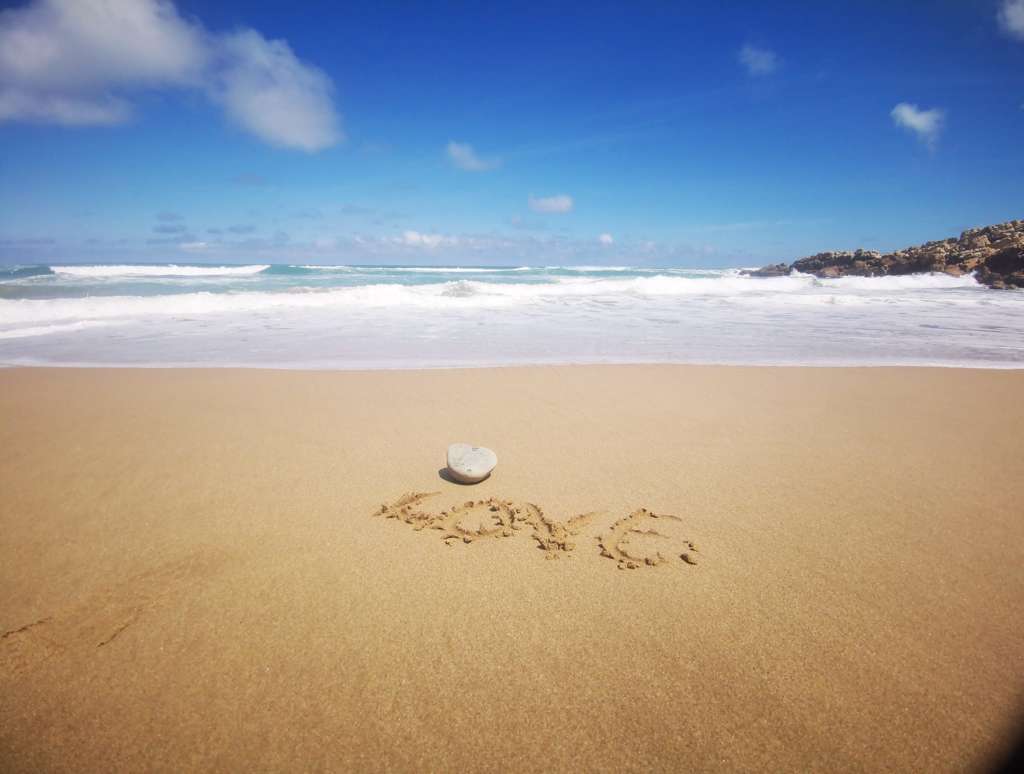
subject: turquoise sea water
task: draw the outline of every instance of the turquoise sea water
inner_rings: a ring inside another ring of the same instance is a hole
[[[754,279],[731,269],[608,267],[428,267],[168,264],[156,265],[68,265],[0,266],[0,364],[183,366],[187,365],[340,368],[436,367],[591,362],[661,362],[848,365],[919,364],[1017,368],[1024,364],[1024,291],[990,291],[969,278],[940,275],[822,280],[803,275]]]

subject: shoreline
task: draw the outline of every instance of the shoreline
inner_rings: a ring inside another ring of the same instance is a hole
[[[1019,633],[1024,626],[1024,527],[1018,513],[1024,493],[1024,375],[1016,369],[900,367],[748,367],[662,364],[351,371],[206,368],[6,368],[0,379],[0,757],[14,771],[181,768],[559,770],[672,768],[682,759],[703,770],[977,769],[996,759],[1012,740],[1024,685]],[[440,476],[448,442],[477,442],[498,452],[498,469],[479,486],[457,486]],[[505,510],[526,514],[519,530],[493,529]],[[403,494],[438,492],[401,508]]]
[[[806,275],[759,279],[724,271],[625,268],[620,273],[590,269],[477,274],[434,266],[429,274],[398,270],[343,272],[311,269],[302,274],[170,274],[144,282],[121,266],[97,266],[98,276],[56,276],[6,285],[0,304],[0,362],[16,365],[255,367],[354,369],[658,363],[716,365],[1021,367],[1024,362],[1024,294],[992,292],[969,277],[926,275],[821,279]]]
[[[540,362],[470,365],[427,365],[363,366],[341,367],[334,365],[313,366],[307,363],[293,365],[174,363],[105,364],[90,362],[56,363],[0,363],[0,370],[164,371],[230,371],[253,372],[335,373],[374,373],[535,369],[610,368],[699,368],[851,370],[888,369],[974,371],[1024,371],[1024,364],[990,364],[986,365],[941,363],[781,363],[765,362],[745,363],[723,362],[621,361],[558,361],[548,363]]]

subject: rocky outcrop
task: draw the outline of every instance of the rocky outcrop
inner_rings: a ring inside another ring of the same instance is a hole
[[[791,265],[777,264],[748,272],[753,276],[780,276],[793,270],[821,277],[902,275],[915,273],[940,272],[957,276],[974,271],[977,281],[994,288],[1024,288],[1024,219],[965,231],[959,237],[936,241],[890,253],[866,250],[825,252],[796,260]]]
[[[975,276],[978,281],[993,288],[1024,288],[1024,247],[1012,247],[991,255],[977,268]]]

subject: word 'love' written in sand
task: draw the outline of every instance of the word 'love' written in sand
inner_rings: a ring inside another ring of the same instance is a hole
[[[518,534],[528,534],[549,560],[574,551],[579,534],[595,520],[597,513],[582,514],[561,522],[548,518],[539,506],[529,502],[520,503],[494,498],[472,501],[438,512],[429,512],[420,507],[423,501],[438,494],[413,492],[404,495],[394,502],[383,504],[375,515],[403,521],[417,530],[430,529],[441,531],[443,539],[450,545],[460,542],[471,543],[481,539],[513,537]],[[641,508],[614,522],[606,532],[597,538],[601,556],[613,559],[621,570],[657,566],[677,561],[690,565],[697,564],[694,554],[698,551],[692,541],[676,536],[673,527],[683,521],[679,517],[655,513],[645,508]]]

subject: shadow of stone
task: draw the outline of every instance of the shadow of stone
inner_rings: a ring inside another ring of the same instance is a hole
[[[461,482],[453,477],[448,467],[444,467],[438,470],[438,477],[445,481],[460,486],[473,486],[477,483],[483,483],[481,482],[469,483]],[[482,480],[486,481],[489,476]]]

